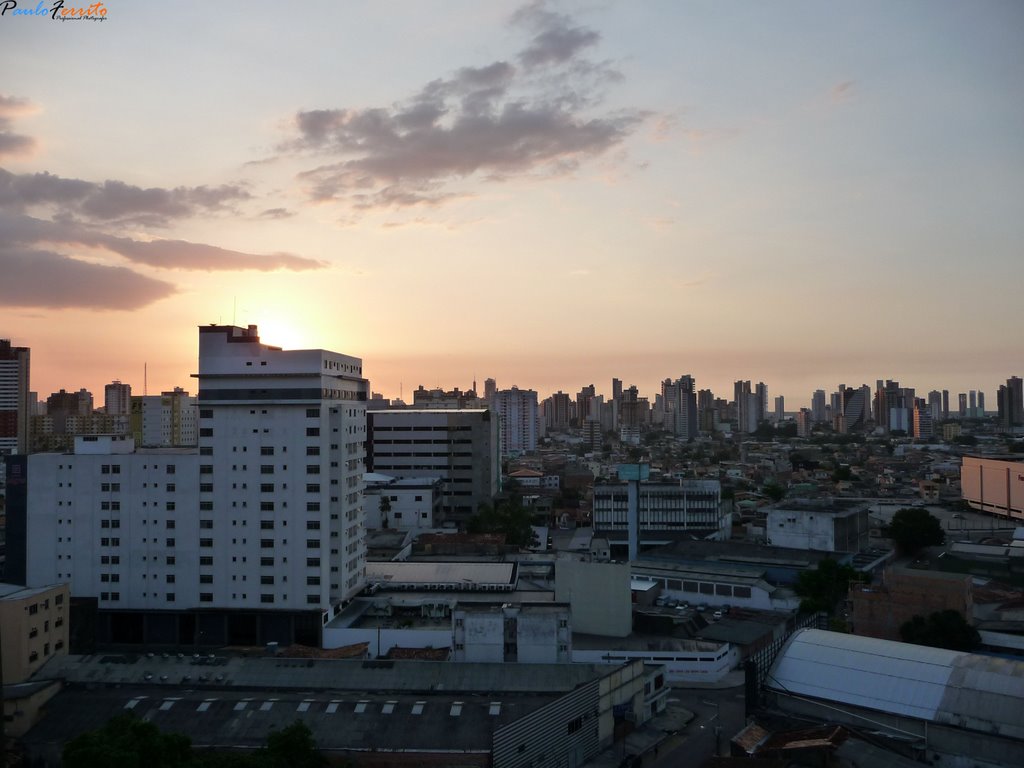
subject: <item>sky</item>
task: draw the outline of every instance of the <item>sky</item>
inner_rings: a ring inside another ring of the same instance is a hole
[[[349,1],[343,2],[103,2],[103,19],[61,19],[15,12],[50,8],[54,0],[20,0],[0,17],[0,335],[32,350],[32,390],[91,389],[101,400],[104,383],[117,379],[153,393],[179,385],[194,391],[200,324],[257,324],[264,342],[286,348],[323,348],[361,357],[373,389],[393,398],[420,385],[466,388],[491,376],[502,386],[575,392],[590,382],[609,395],[613,375],[653,398],[661,380],[686,374],[727,398],[736,379],[763,381],[792,408],[808,404],[812,390],[893,378],[918,389],[982,390],[994,410],[996,386],[1024,370],[1021,300],[1024,227],[1024,4],[1016,0],[867,0],[855,3],[653,0],[610,2]]]

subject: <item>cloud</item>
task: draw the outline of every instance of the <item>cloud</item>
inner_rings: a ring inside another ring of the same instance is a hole
[[[240,252],[209,245],[178,240],[157,240],[145,242],[122,238],[107,238],[105,246],[131,261],[165,269],[200,270],[210,271],[221,270],[251,270],[268,271],[280,269],[299,271],[324,268],[325,262],[285,253],[258,255]]]
[[[36,111],[35,107],[26,99],[0,94],[0,157],[9,156],[16,156],[30,154],[36,146],[36,141],[31,137],[15,133],[10,130],[13,119]]]
[[[0,207],[23,211],[39,206],[52,206],[64,214],[72,213],[94,220],[141,224],[152,226],[167,226],[172,220],[225,210],[231,202],[248,200],[252,197],[247,191],[236,185],[165,188],[143,188],[115,180],[108,180],[102,183],[63,178],[47,172],[16,174],[0,168]]]
[[[560,64],[571,60],[582,50],[599,42],[600,36],[596,31],[583,27],[574,25],[568,16],[545,9],[543,2],[533,2],[515,12],[512,17],[512,22],[532,29],[535,33],[529,45],[519,55],[519,59],[526,67],[531,68],[552,64]]]
[[[55,309],[78,308],[97,310],[135,310],[173,294],[177,291],[172,284],[139,274],[125,267],[101,265],[82,261],[45,250],[6,247],[0,247],[0,302],[9,307],[34,307]]]
[[[384,107],[318,109],[298,112],[294,118],[294,136],[279,147],[283,152],[334,156],[339,159],[303,171],[297,176],[315,202],[343,201],[358,211],[436,206],[466,195],[454,187],[461,180],[501,181],[524,177],[550,177],[571,173],[586,162],[621,144],[649,115],[637,110],[610,111],[598,109],[606,86],[619,75],[606,64],[596,64],[581,57],[582,52],[600,41],[596,32],[576,25],[567,17],[533,3],[515,14],[512,23],[529,29],[533,36],[512,63],[501,59],[481,67],[464,66],[447,77],[432,80],[407,100]]]
[[[836,104],[845,102],[850,100],[854,97],[856,81],[843,81],[830,89],[830,98],[832,102]]]
[[[284,208],[278,207],[264,210],[259,214],[259,218],[273,220],[284,219],[292,217],[296,215],[295,213]]]
[[[179,240],[158,239],[146,241],[111,234],[77,222],[65,220],[51,221],[20,214],[6,212],[0,209],[0,230],[5,234],[0,249],[15,245],[29,248],[58,245],[77,247],[102,248],[135,263],[161,269],[206,271],[225,270],[249,270],[268,271],[282,269],[301,271],[327,267],[324,262],[286,253],[254,254],[231,250],[216,246]]]

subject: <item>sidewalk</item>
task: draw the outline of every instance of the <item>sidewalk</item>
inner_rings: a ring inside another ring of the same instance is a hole
[[[657,747],[674,736],[694,718],[694,713],[684,708],[670,704],[666,710],[632,732],[622,741],[615,744],[585,764],[586,768],[619,768],[624,765],[631,765],[634,757],[651,753]]]

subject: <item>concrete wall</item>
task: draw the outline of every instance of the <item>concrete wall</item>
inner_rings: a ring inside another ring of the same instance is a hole
[[[619,664],[635,660],[664,665],[666,678],[671,683],[716,682],[724,678],[727,673],[738,665],[740,661],[738,649],[726,643],[717,650],[686,651],[594,650],[573,649],[572,657],[573,663],[610,664]]]
[[[369,643],[368,653],[373,657],[386,655],[393,647],[410,648],[452,648],[452,637],[450,629],[441,630],[365,628],[336,628],[324,627],[323,632],[323,649],[333,649],[364,642]]]
[[[566,558],[556,561],[556,601],[570,603],[573,629],[577,632],[615,637],[626,637],[632,630],[632,618],[629,565],[625,563],[585,563]]]

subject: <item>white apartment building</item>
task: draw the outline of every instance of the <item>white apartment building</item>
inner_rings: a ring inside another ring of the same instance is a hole
[[[644,482],[639,485],[638,525],[641,533],[657,532],[719,531],[725,539],[731,525],[731,516],[721,509],[721,486],[717,480],[698,480],[689,479],[676,482]],[[600,482],[594,484],[593,503],[593,524],[595,532],[626,532],[628,528],[628,487],[626,482]]]
[[[492,400],[493,408],[499,419],[500,431],[500,447],[502,456],[512,456],[534,451],[537,447],[538,423],[538,403],[536,390],[521,390],[514,386],[510,389],[496,392]]]
[[[198,448],[136,450],[130,437],[94,436],[76,437],[74,454],[34,454],[27,458],[27,491],[24,509],[8,509],[25,541],[8,541],[8,547],[24,548],[26,582],[30,587],[69,581],[72,596],[96,598],[98,611],[138,612],[97,627],[100,641],[220,644],[225,642],[318,641],[320,625],[340,606],[363,588],[365,567],[363,485],[368,385],[359,359],[321,350],[286,351],[260,343],[256,328],[213,325],[200,328]],[[204,612],[186,619],[155,616],[154,612]]]
[[[198,429],[198,399],[181,388],[176,388],[158,395],[131,397],[131,431],[138,445],[146,447],[181,447],[197,445]]]

